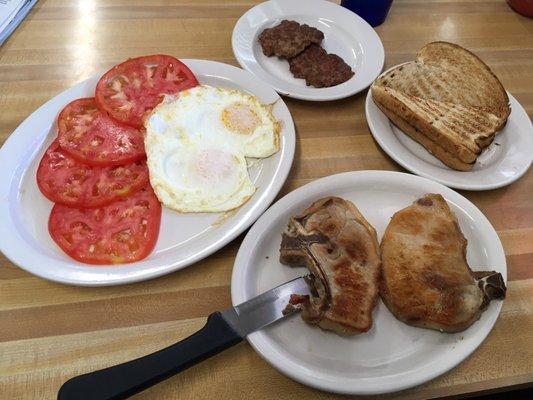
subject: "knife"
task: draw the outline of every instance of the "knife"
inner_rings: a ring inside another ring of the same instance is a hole
[[[75,377],[64,383],[58,393],[58,400],[118,400],[127,398],[172,376],[240,342],[249,334],[278,320],[296,311],[300,307],[287,307],[292,294],[311,295],[310,289],[306,281],[307,277],[300,277],[285,283],[234,307],[210,314],[204,327],[184,340],[149,355],[121,364]]]

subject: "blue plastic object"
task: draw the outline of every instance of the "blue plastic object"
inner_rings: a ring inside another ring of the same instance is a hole
[[[357,14],[374,27],[380,25],[385,21],[393,0],[342,0],[340,5],[346,8]]]

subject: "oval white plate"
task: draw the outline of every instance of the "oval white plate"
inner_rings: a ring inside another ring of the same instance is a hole
[[[262,357],[281,372],[302,383],[319,389],[346,394],[376,394],[401,390],[423,383],[451,369],[473,352],[485,338],[495,323],[502,305],[501,301],[493,301],[480,319],[464,332],[449,334],[409,326],[396,319],[381,301],[374,312],[374,324],[369,332],[354,336],[340,336],[306,324],[296,315],[248,336],[248,341]],[[307,273],[306,268],[292,268],[281,264],[278,260],[282,232],[291,216],[303,210],[314,201],[325,196],[336,195],[354,202],[381,237],[392,215],[426,193],[431,192],[442,194],[457,217],[462,230],[468,240],[467,259],[474,270],[484,267],[501,272],[506,281],[506,260],[500,240],[488,220],[471,202],[449,188],[427,179],[404,173],[381,171],[356,171],[330,176],[310,183],[288,194],[268,209],[250,229],[240,248],[235,262],[232,279],[232,303],[236,305],[288,280]]]
[[[248,70],[267,83],[282,95],[306,100],[323,101],[345,98],[361,91],[370,85],[382,70],[384,61],[384,50],[380,38],[371,26],[356,14],[336,4],[321,0],[272,0],[260,4],[247,11],[238,21],[234,28],[232,36],[232,44],[234,55],[242,67]],[[307,87],[304,79],[295,79],[289,69],[288,61],[275,57],[265,57],[257,38],[264,29],[277,25],[283,19],[294,20],[320,29],[326,35],[321,45],[330,53],[338,54],[356,73],[351,79],[339,85],[327,88]]]
[[[367,122],[371,132],[377,142],[386,153],[403,167],[418,175],[429,178],[453,188],[469,190],[488,190],[505,186],[515,181],[525,174],[531,165],[533,158],[533,127],[530,119],[526,112],[517,100],[509,93],[511,112],[506,125],[496,136],[492,144],[482,152],[472,170],[466,172],[453,170],[445,165],[430,153],[421,145],[408,136],[391,122],[388,117],[375,105],[370,89],[367,94],[365,108]]]
[[[159,237],[154,251],[145,259],[136,263],[110,266],[92,266],[74,261],[61,251],[52,240],[47,230],[47,223],[52,204],[39,192],[35,180],[36,167],[44,151],[56,135],[56,116],[65,104],[76,98],[92,96],[99,74],[59,94],[30,115],[12,134],[0,150],[0,162],[4,172],[0,177],[0,250],[13,262],[29,272],[47,279],[70,284],[91,286],[121,284],[153,278],[185,267],[211,254],[232,240],[253,223],[274,199],[285,181],[291,167],[295,148],[295,135],[293,122],[289,110],[276,92],[248,72],[233,66],[211,61],[195,60],[183,60],[195,74],[202,84],[240,89],[256,96],[264,103],[275,103],[274,115],[282,123],[280,152],[259,162],[249,169],[251,179],[258,188],[253,197],[234,214],[221,222],[221,214],[179,214],[164,207]]]

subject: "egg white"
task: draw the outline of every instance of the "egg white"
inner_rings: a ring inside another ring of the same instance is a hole
[[[170,130],[163,133],[146,132],[145,145],[151,185],[159,200],[167,207],[180,212],[216,212],[232,210],[247,201],[255,193],[255,188],[249,177],[245,158],[239,153],[220,143],[200,141],[192,139],[182,140]]]
[[[226,211],[239,207],[253,195],[255,188],[249,177],[245,157],[263,158],[271,155],[279,150],[279,124],[272,115],[271,106],[262,105],[255,97],[241,91],[203,86],[198,86],[173,97],[169,96],[155,108],[146,122],[145,146],[151,184],[159,200],[166,206],[179,212],[215,212]]]
[[[213,137],[224,141],[242,152],[245,157],[260,158],[268,157],[279,150],[280,142],[280,125],[272,113],[272,105],[262,105],[256,97],[241,91],[201,85],[180,93],[175,97],[167,97],[164,102],[157,106],[152,115],[157,114],[161,118],[160,125],[167,124],[173,129],[186,132],[191,136],[196,136],[201,139],[208,137]],[[239,129],[239,120],[235,118],[239,113],[229,112],[236,109],[244,111],[253,116],[253,122],[248,130]]]

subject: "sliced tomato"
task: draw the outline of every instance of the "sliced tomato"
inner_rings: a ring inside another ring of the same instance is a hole
[[[148,185],[136,193],[124,199],[112,203],[104,207],[93,209],[72,208],[59,204],[55,204],[50,214],[48,227],[50,234],[59,247],[71,257],[81,262],[91,264],[106,264],[129,263],[143,259],[150,253],[155,245],[158,236],[161,214],[161,207],[151,187]]]
[[[120,122],[138,128],[143,126],[144,119],[151,110],[162,101],[164,94],[174,94],[178,92],[198,85],[198,81],[190,69],[184,64],[175,58],[167,55],[152,55],[130,59],[114,67],[102,76],[96,86],[95,96],[98,107]]]
[[[143,133],[138,129],[118,123],[97,108],[94,98],[84,98],[75,100],[67,105],[60,113],[58,117],[58,139],[62,149],[77,160],[90,165],[105,166],[120,165],[136,161],[145,157]]]
[[[51,201],[73,207],[93,208],[102,206],[136,192],[148,183],[148,171],[145,159],[122,166],[108,167],[95,167],[80,163],[61,150],[57,138],[47,149],[40,162],[36,176],[38,186],[43,194]]]

